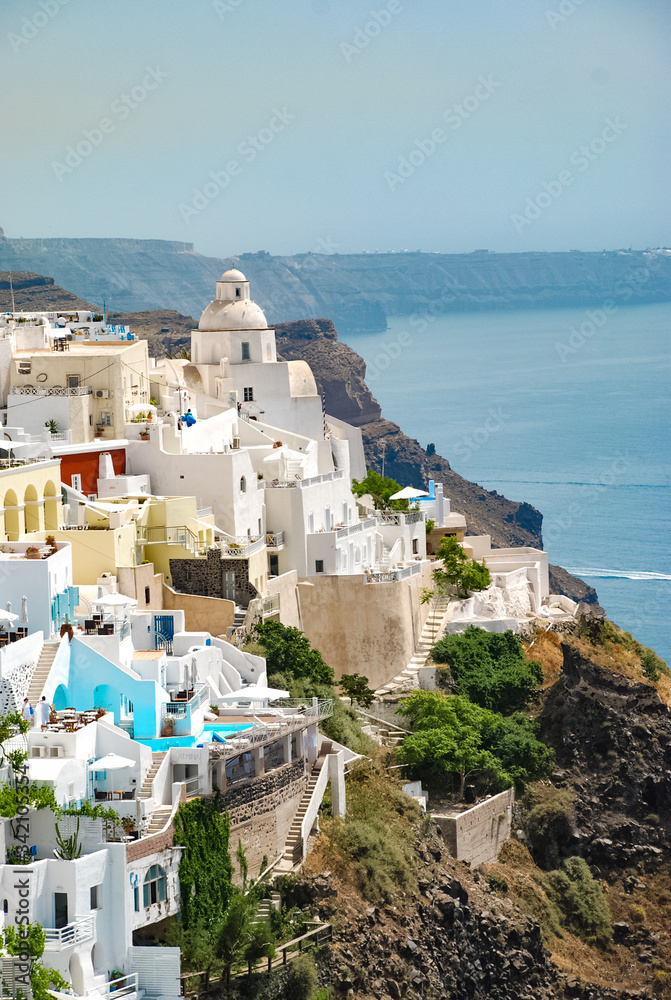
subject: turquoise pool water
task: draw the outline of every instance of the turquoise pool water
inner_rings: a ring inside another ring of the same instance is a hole
[[[215,733],[224,739],[252,728],[252,724],[242,725],[229,725],[213,723],[206,723],[200,734],[196,736],[170,737],[151,739],[140,738],[136,741],[149,747],[156,752],[166,751],[171,747],[197,747],[213,741],[213,734]]]

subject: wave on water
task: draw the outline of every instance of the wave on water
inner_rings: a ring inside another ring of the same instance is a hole
[[[628,571],[594,568],[567,568],[570,573],[581,578],[588,577],[610,579],[646,580],[659,581],[671,581],[671,575],[656,572],[644,571]]]

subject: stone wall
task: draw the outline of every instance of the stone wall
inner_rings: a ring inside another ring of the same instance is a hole
[[[265,855],[271,863],[284,849],[290,828],[308,783],[305,761],[301,759],[276,769],[270,773],[226,790],[224,798],[226,808],[229,812],[231,825],[230,838],[230,852],[234,867],[234,880],[239,883],[240,879],[235,852],[240,841],[245,849],[250,876],[258,876]]]
[[[441,830],[450,854],[457,859],[466,861],[473,865],[495,862],[501,847],[510,835],[515,790],[511,788],[478,804],[464,812],[451,814],[431,814]]]
[[[258,597],[258,592],[249,579],[249,560],[244,558],[222,558],[219,550],[209,549],[206,558],[169,559],[171,581],[174,589],[182,594],[224,599],[224,571],[232,571],[235,575],[235,602],[246,607],[250,600]]]

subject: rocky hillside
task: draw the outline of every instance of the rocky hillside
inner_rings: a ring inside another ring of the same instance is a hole
[[[253,283],[253,294],[271,323],[329,315],[344,336],[347,332],[385,330],[387,315],[419,313],[437,308],[448,311],[600,304],[611,295],[628,304],[671,300],[671,255],[661,252],[625,251],[497,254],[484,252],[465,254],[414,253],[370,254],[308,253],[288,257],[272,256],[264,252],[224,258],[209,257],[196,253],[192,244],[173,241],[118,239],[10,239],[0,233],[0,269],[50,273],[58,283],[100,306],[104,298],[111,310],[124,312],[167,308],[197,317],[214,295],[214,282],[227,267],[239,266]]]

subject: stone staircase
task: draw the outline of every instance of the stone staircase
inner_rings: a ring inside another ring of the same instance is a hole
[[[33,674],[27,695],[34,709],[41,698],[43,689],[60,644],[60,640],[55,642],[45,642]]]
[[[281,898],[280,893],[271,890],[271,897],[262,899],[259,904],[256,915],[252,923],[264,923],[269,924],[271,911],[279,912],[281,909]]]
[[[442,637],[445,624],[449,617],[450,609],[450,599],[446,595],[433,601],[418,643],[412,658],[404,670],[374,692],[378,697],[396,693],[416,687],[416,680],[419,670],[425,666],[433,646]]]
[[[148,827],[145,836],[151,836],[160,833],[169,821],[172,811],[172,806],[158,806],[153,813]]]
[[[238,628],[243,626],[245,621],[247,610],[246,608],[236,605],[234,614],[234,618],[233,627]]]
[[[151,797],[151,791],[152,783],[159,769],[162,762],[166,755],[166,752],[162,752],[153,754],[152,764],[143,781],[138,797],[145,799]]]
[[[292,871],[303,859],[297,860],[298,850],[302,843],[301,830],[301,824],[306,813],[315,788],[319,778],[319,769],[324,760],[319,759],[314,765],[308,781],[308,785],[300,802],[288,835],[282,859],[275,868],[275,874],[285,874]]]
[[[376,741],[379,745],[392,748],[400,745],[408,734],[408,732],[397,726],[392,723],[388,723],[383,720],[378,718],[367,712],[357,709],[356,711],[357,717],[361,725],[362,731]]]

